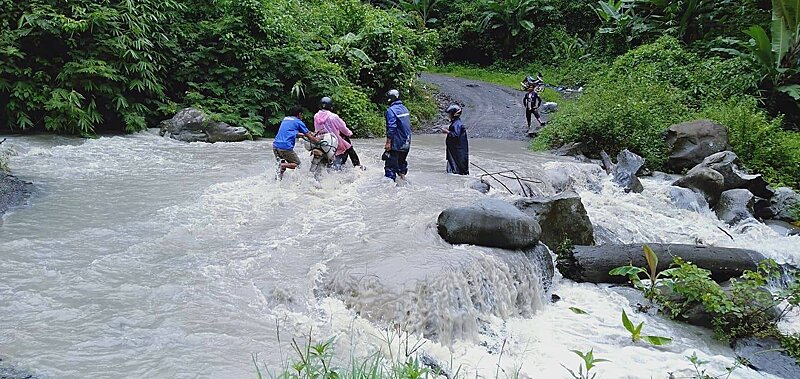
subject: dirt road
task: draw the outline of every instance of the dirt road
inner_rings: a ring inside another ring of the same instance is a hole
[[[422,74],[420,79],[438,87],[441,93],[464,105],[462,120],[467,128],[470,138],[490,138],[514,140],[528,140],[525,112],[522,102],[524,92],[480,81],[464,79],[438,74]],[[540,127],[534,118],[532,122],[532,127],[535,131]],[[547,120],[547,115],[543,114],[543,119]]]

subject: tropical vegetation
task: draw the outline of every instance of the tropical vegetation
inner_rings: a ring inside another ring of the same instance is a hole
[[[321,95],[332,95],[340,113],[347,119],[359,135],[381,132],[381,119],[377,104],[386,90],[395,87],[412,94],[415,74],[432,60],[438,39],[435,30],[415,30],[399,17],[400,11],[379,9],[355,0],[249,0],[127,1],[113,2],[70,0],[57,2],[1,0],[0,29],[0,130],[40,130],[87,135],[108,131],[134,132],[150,126],[184,105],[199,107],[223,121],[247,128],[258,137],[273,127],[289,106],[297,102],[313,109]]]

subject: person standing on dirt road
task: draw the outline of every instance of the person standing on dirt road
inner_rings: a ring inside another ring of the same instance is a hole
[[[527,92],[523,99],[523,104],[525,108],[526,112],[526,116],[528,129],[528,133],[531,133],[531,115],[534,115],[536,119],[540,126],[544,126],[546,123],[542,120],[538,110],[542,103],[542,100],[538,93],[535,90],[535,86],[529,85],[527,88]]]
[[[386,137],[384,159],[385,157],[385,176],[397,182],[398,175],[403,181],[408,171],[407,156],[410,150],[411,140],[411,127],[409,110],[405,107],[400,99],[400,94],[398,90],[392,89],[385,94],[389,105],[385,113],[386,125]]]

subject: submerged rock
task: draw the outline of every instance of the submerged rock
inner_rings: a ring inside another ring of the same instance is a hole
[[[668,194],[674,205],[679,208],[701,213],[709,210],[709,205],[704,196],[690,189],[680,187],[670,186]]]
[[[684,170],[689,169],[702,162],[705,157],[728,149],[728,131],[725,127],[709,120],[696,120],[670,126],[666,133],[666,142],[669,152],[669,156],[665,165],[671,173],[679,173]]]
[[[800,228],[793,225],[787,222],[778,220],[764,220],[764,223],[777,233],[782,236],[789,236],[800,235]]]
[[[345,304],[363,317],[379,324],[403,325],[407,332],[422,334],[427,338],[448,344],[456,340],[476,340],[485,330],[482,321],[492,316],[504,319],[511,317],[528,317],[545,306],[549,298],[547,289],[551,286],[554,273],[552,258],[546,246],[539,244],[534,248],[519,250],[509,250],[494,248],[436,248],[422,256],[423,261],[409,262],[406,254],[399,252],[376,255],[371,260],[355,265],[345,256],[337,256],[327,263],[328,269],[322,280],[320,296],[329,296],[341,299]]]
[[[556,249],[565,238],[569,238],[574,245],[594,245],[594,233],[592,224],[579,195],[573,191],[567,191],[554,196],[519,199],[513,204],[525,213],[535,218],[541,227],[541,241],[552,249]]]
[[[612,171],[613,177],[613,181],[622,187],[627,192],[641,193],[645,189],[636,175],[644,165],[645,159],[625,149],[619,153],[617,158],[618,162],[614,167]]]
[[[207,117],[202,111],[192,108],[185,108],[170,119],[162,121],[159,125],[160,131],[160,135],[187,142],[237,142],[247,140],[252,138],[249,132],[244,127],[234,127],[222,122],[214,121]]]
[[[737,341],[733,344],[733,348],[738,357],[744,358],[748,362],[748,366],[757,371],[773,375],[784,378],[800,378],[800,367],[794,359],[784,352],[779,341],[772,338],[745,338]]]
[[[747,219],[752,219],[754,210],[755,197],[749,190],[743,189],[731,189],[722,193],[719,201],[715,207],[715,211],[719,219],[730,225],[735,225]]]
[[[485,194],[489,192],[491,188],[489,184],[482,180],[474,180],[468,184],[469,188],[470,188]]]
[[[512,205],[503,201],[495,199],[484,199],[471,206],[445,209],[438,217],[438,232],[441,237],[452,244],[465,244],[512,249],[528,248],[535,246],[539,239],[541,232],[541,228],[536,219],[524,213]]]
[[[711,168],[698,166],[689,171],[685,176],[675,181],[672,185],[679,187],[687,188],[702,195],[709,205],[716,205],[723,190],[725,185],[723,175]]]
[[[642,248],[643,244],[629,244],[625,245],[575,246],[573,252],[558,256],[557,267],[564,277],[579,282],[604,283],[624,283],[628,281],[627,277],[609,275],[609,271],[617,267],[624,266],[630,264],[640,267],[647,267]],[[755,271],[759,262],[765,259],[763,255],[752,250],[706,246],[675,244],[648,244],[659,258],[658,271],[668,269],[676,255],[686,261],[690,261],[699,267],[709,270],[713,279],[718,282],[722,282],[734,277],[741,276],[745,270]]]
[[[32,183],[23,181],[14,176],[1,171],[0,172],[0,215],[1,215],[8,211],[10,208],[22,205],[29,196],[33,187]]]

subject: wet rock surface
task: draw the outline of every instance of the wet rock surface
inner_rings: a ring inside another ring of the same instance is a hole
[[[622,187],[627,192],[642,193],[644,188],[637,175],[644,165],[645,159],[633,153],[626,149],[619,153],[617,158],[617,162],[612,171],[613,181]]]
[[[707,203],[713,206],[719,201],[719,198],[724,189],[725,183],[723,175],[713,169],[706,167],[695,167],[687,173],[684,177],[680,178],[673,183],[673,186],[681,187],[689,189],[703,196]]]
[[[0,216],[9,210],[10,208],[22,205],[30,195],[33,188],[32,183],[26,182],[12,175],[0,171]]]
[[[484,199],[471,206],[445,209],[438,217],[437,228],[439,235],[445,240],[453,244],[465,244],[512,249],[528,248],[536,245],[539,240],[541,229],[536,219],[524,213],[509,203],[496,199]]]
[[[247,140],[252,138],[249,132],[244,127],[234,127],[222,122],[212,120],[200,110],[192,108],[185,108],[170,119],[162,121],[159,125],[161,136],[167,136],[174,139],[186,142],[237,142]]]
[[[779,341],[775,339],[771,338],[764,339],[760,338],[747,338],[736,341],[732,346],[737,356],[745,358],[749,366],[757,371],[770,374],[784,378],[800,378],[800,366],[798,366],[794,358],[783,352]]]
[[[669,157],[665,165],[672,173],[679,173],[684,170],[689,169],[702,162],[705,157],[728,149],[728,133],[725,127],[709,120],[696,120],[670,126],[666,133],[666,144],[669,150]]]
[[[593,227],[579,195],[573,191],[567,191],[554,196],[519,199],[513,204],[518,208],[538,221],[542,230],[540,240],[554,251],[566,237],[574,244],[579,245],[594,245],[594,234]]]
[[[735,225],[745,220],[753,218],[755,198],[753,194],[748,189],[731,189],[722,193],[719,201],[715,207],[715,211],[719,219],[730,225]]]

